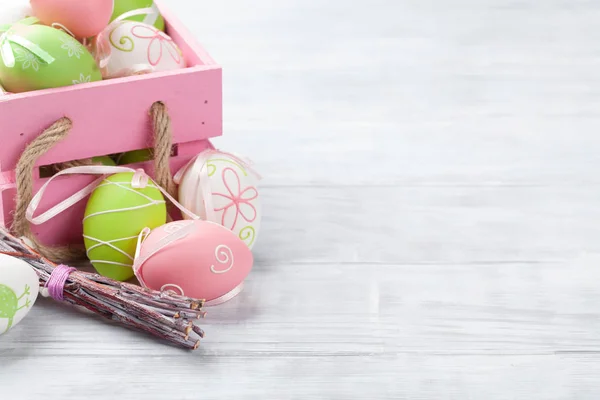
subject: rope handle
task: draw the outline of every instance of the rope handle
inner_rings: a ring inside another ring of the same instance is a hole
[[[73,125],[72,121],[67,117],[63,117],[46,129],[26,147],[17,164],[16,171],[16,184],[17,190],[16,203],[11,230],[17,236],[23,237],[29,240],[43,257],[57,263],[63,263],[84,260],[86,256],[85,248],[80,245],[54,246],[48,246],[40,242],[31,230],[31,226],[27,218],[27,210],[33,198],[34,176],[34,169],[39,159],[58,144],[68,137]],[[172,145],[172,135],[171,120],[166,105],[161,102],[155,102],[150,109],[150,113],[152,120],[154,147],[154,181],[172,196],[176,197],[176,187],[170,169],[170,157]],[[76,166],[75,162],[70,162],[61,164],[61,169]],[[89,165],[89,161],[83,160],[80,165]]]

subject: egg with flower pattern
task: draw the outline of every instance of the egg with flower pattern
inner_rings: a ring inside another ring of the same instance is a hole
[[[112,24],[95,39],[94,48],[95,57],[102,69],[103,78],[115,78],[145,73],[167,71],[185,68],[186,63],[182,52],[175,42],[166,34],[153,26],[141,22],[129,21],[123,21]]]
[[[217,223],[232,231],[251,248],[255,245],[261,222],[261,203],[258,188],[259,176],[249,168],[244,161],[235,156],[214,150],[208,150],[198,156],[193,162],[178,174],[177,179],[179,183],[179,200],[183,206],[190,210],[203,219]]]
[[[16,93],[67,86],[101,80],[101,73],[92,56],[86,48],[74,38],[63,31],[35,23],[36,19],[27,19],[13,25],[5,32],[0,34],[0,81],[7,92]]]

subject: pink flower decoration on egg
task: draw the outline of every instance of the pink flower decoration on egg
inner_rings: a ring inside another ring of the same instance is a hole
[[[231,201],[224,206],[219,208],[215,208],[215,212],[224,211],[221,220],[221,225],[225,226],[228,213],[235,207],[235,216],[232,223],[228,228],[234,230],[240,215],[248,222],[254,222],[257,217],[257,211],[255,207],[251,202],[258,198],[258,192],[256,188],[250,185],[242,190],[240,178],[236,170],[228,167],[223,170],[222,175],[222,179],[229,194],[219,193],[215,193],[212,195],[221,197]]]
[[[158,65],[163,56],[163,48],[166,48],[167,51],[171,56],[175,62],[179,64],[181,61],[181,57],[177,47],[171,38],[161,31],[153,27],[146,25],[136,25],[131,30],[131,34],[137,38],[146,39],[150,39],[150,43],[147,50],[148,62],[153,66]]]

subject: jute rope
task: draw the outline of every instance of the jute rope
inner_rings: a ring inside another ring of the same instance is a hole
[[[16,180],[17,190],[16,205],[12,229],[17,236],[23,236],[30,240],[40,253],[47,258],[56,262],[69,262],[82,259],[86,251],[82,248],[76,248],[72,246],[56,247],[47,246],[40,242],[32,232],[31,227],[26,217],[27,208],[33,197],[33,173],[37,160],[57,144],[66,138],[72,126],[72,122],[67,118],[62,118],[49,127],[45,131],[26,147],[19,160],[16,170]]]
[[[17,164],[16,173],[17,196],[12,228],[15,235],[25,237],[31,241],[41,255],[57,263],[63,263],[77,261],[85,259],[86,253],[82,246],[60,246],[52,247],[41,243],[33,233],[29,222],[26,217],[26,211],[33,197],[34,177],[34,169],[39,158],[67,137],[72,127],[72,121],[67,118],[61,118],[44,131],[26,147]],[[155,181],[173,195],[177,192],[170,170],[170,158],[172,143],[171,121],[168,115],[166,106],[160,102],[156,102],[151,108],[150,113],[152,117],[154,131]],[[62,163],[54,167],[55,171],[81,165],[92,165],[92,160],[84,160]]]
[[[84,160],[79,160],[66,162],[53,165],[53,171],[56,173],[66,169],[79,166],[99,165],[102,163],[94,163],[92,159],[82,159]]]
[[[161,102],[155,102],[151,108],[150,112],[153,120],[154,142],[154,154],[155,180],[157,184],[165,189],[171,196],[175,197],[177,193],[177,189],[170,169],[170,161],[172,146],[172,136],[171,121],[165,104]]]

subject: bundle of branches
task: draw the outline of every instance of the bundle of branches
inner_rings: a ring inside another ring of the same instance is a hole
[[[84,308],[96,314],[134,329],[143,331],[187,349],[197,349],[204,332],[192,321],[206,316],[202,309],[204,301],[181,296],[171,291],[157,292],[129,283],[115,281],[96,274],[76,270],[69,273],[61,295],[62,300],[78,308]],[[43,257],[22,241],[0,226],[0,254],[5,254],[26,261],[39,275],[41,292],[47,296],[46,286],[57,265]]]

